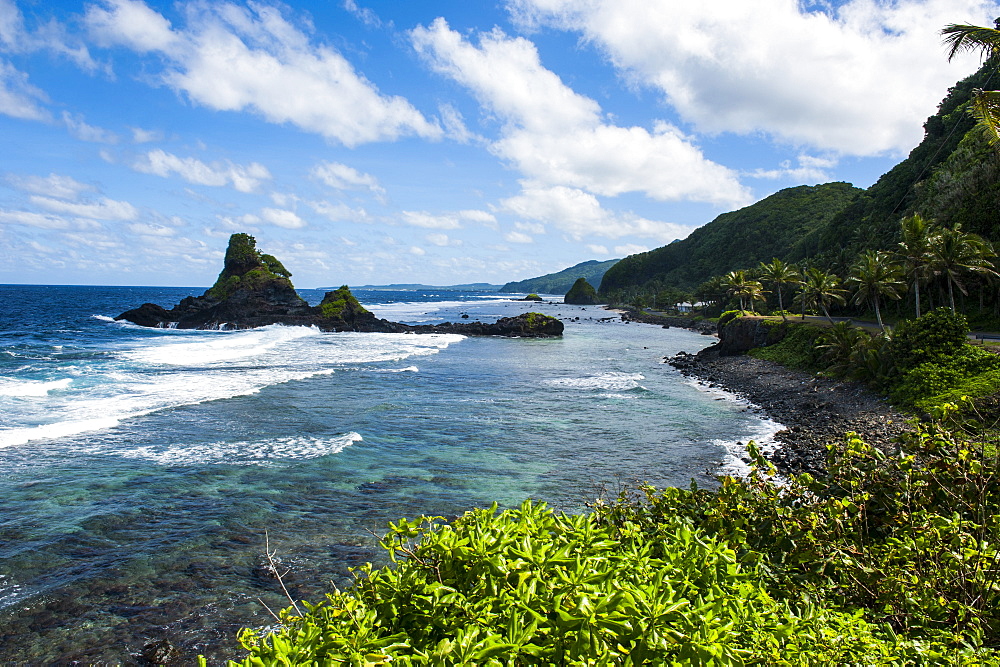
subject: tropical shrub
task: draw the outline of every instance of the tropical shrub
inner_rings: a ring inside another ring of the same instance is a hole
[[[819,371],[825,368],[820,360],[820,353],[816,343],[822,331],[818,328],[807,324],[789,323],[783,339],[775,344],[750,350],[749,354],[753,357],[778,363],[795,369],[813,371]]]
[[[939,362],[959,353],[968,340],[969,329],[967,319],[962,314],[954,314],[947,308],[938,308],[916,319],[902,322],[893,329],[891,349],[896,366],[903,370],[912,368],[926,362]]]
[[[737,309],[735,310],[729,310],[722,313],[718,319],[718,326],[720,329],[735,319],[744,315],[746,313]]]

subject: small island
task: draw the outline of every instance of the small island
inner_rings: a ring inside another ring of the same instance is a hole
[[[214,285],[199,297],[189,296],[169,310],[157,304],[147,303],[122,313],[114,319],[148,327],[188,329],[245,329],[277,324],[293,326],[315,326],[324,331],[341,332],[347,331],[389,333],[453,333],[476,336],[537,337],[562,336],[564,324],[556,318],[533,312],[500,319],[494,323],[445,323],[434,325],[407,325],[378,318],[360,304],[346,285],[327,293],[317,306],[310,306],[296,291],[290,279],[292,275],[278,259],[257,249],[255,238],[243,232],[230,236],[222,271]]]
[[[584,277],[579,277],[564,297],[564,303],[576,305],[595,305],[601,303],[596,290]]]

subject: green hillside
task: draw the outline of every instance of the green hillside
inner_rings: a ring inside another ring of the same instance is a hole
[[[801,255],[800,241],[826,225],[863,191],[847,183],[838,182],[812,186],[800,186],[782,190],[748,207],[721,215],[711,222],[696,230],[687,238],[657,249],[625,258],[606,273],[600,289],[601,294],[608,295],[615,291],[656,281],[683,289],[691,289],[713,276],[749,266],[778,257],[784,259]]]
[[[499,291],[509,293],[533,293],[556,294],[562,295],[569,291],[578,278],[584,278],[592,285],[600,285],[605,273],[620,260],[615,259],[605,261],[589,260],[558,272],[520,281],[510,282],[501,287]]]

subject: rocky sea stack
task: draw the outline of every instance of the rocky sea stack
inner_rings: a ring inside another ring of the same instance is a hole
[[[600,303],[599,298],[595,289],[584,277],[579,277],[564,297],[564,303],[578,305],[594,305]]]
[[[378,318],[359,303],[346,285],[327,293],[318,306],[311,306],[297,294],[290,279],[291,274],[278,259],[257,249],[255,238],[239,232],[231,236],[225,257],[224,267],[215,284],[200,297],[189,296],[169,310],[151,302],[127,311],[115,318],[148,327],[192,329],[243,329],[278,324],[294,326],[315,326],[325,331],[349,331],[395,333],[458,333],[466,335],[488,335],[530,337],[562,336],[562,321],[539,313],[527,313],[490,324],[478,323],[411,326]]]

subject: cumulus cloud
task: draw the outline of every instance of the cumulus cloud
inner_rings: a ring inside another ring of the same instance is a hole
[[[501,201],[500,205],[506,210],[520,217],[555,225],[573,239],[579,240],[587,236],[601,236],[609,238],[620,238],[626,236],[635,236],[655,239],[664,243],[687,236],[693,228],[677,224],[650,220],[631,213],[617,213],[604,208],[595,196],[582,190],[563,186],[548,187],[537,183],[522,183],[522,193]]]
[[[600,255],[608,255],[609,253],[607,247],[602,245],[589,244],[585,247],[587,247],[589,251],[595,254]]]
[[[8,63],[0,62],[0,113],[19,119],[40,121],[49,119],[49,113],[41,104],[49,100],[43,91],[28,82],[28,75],[18,70]]]
[[[606,123],[597,102],[572,90],[553,72],[543,67],[536,46],[526,39],[509,37],[497,29],[478,36],[478,46],[453,29],[440,17],[428,27],[420,26],[411,32],[412,43],[434,69],[467,87],[475,97],[502,120],[501,137],[490,148],[532,180],[550,186],[567,186],[606,196],[638,191],[658,200],[692,200],[724,205],[739,205],[751,202],[750,194],[740,183],[736,173],[706,158],[698,147],[676,127],[660,121],[650,130],[640,127],[622,127]]]
[[[512,243],[526,244],[534,242],[534,238],[529,235],[519,231],[511,231],[504,235],[505,240]]]
[[[426,240],[434,245],[441,247],[454,246],[458,246],[462,245],[462,241],[459,239],[452,239],[447,234],[441,233],[435,233],[425,235]]]
[[[82,193],[95,190],[93,186],[79,182],[71,177],[52,173],[47,177],[10,175],[6,178],[12,185],[23,192],[69,200],[76,200]]]
[[[289,210],[270,208],[265,208],[261,210],[260,217],[263,221],[276,226],[288,229],[299,229],[305,227],[307,223],[294,212]]]
[[[899,0],[892,2],[852,0],[818,10],[790,0],[718,0],[712,3],[650,2],[646,0],[507,0],[514,18],[529,27],[542,25],[576,32],[606,55],[610,62],[637,85],[653,87],[689,122],[702,132],[766,133],[780,141],[858,156],[906,152],[921,139],[921,122],[932,113],[944,90],[977,65],[975,57],[963,57],[957,66],[947,64],[938,32],[944,25],[958,21],[991,25],[997,11],[997,3],[984,0]]]
[[[650,249],[645,246],[634,244],[626,244],[624,245],[618,245],[614,247],[615,254],[625,256],[646,252]]]
[[[226,162],[215,162],[208,164],[192,157],[182,158],[159,149],[155,149],[144,155],[132,165],[136,171],[166,177],[175,173],[187,182],[218,187],[231,185],[238,191],[247,193],[255,191],[264,180],[269,180],[271,175],[267,168],[256,162],[244,166]]]
[[[345,164],[329,162],[324,162],[315,166],[311,171],[311,175],[328,186],[337,190],[360,189],[367,189],[379,196],[385,195],[385,190],[379,184],[377,178],[369,174],[361,172]]]
[[[139,53],[157,54],[167,63],[161,80],[193,101],[214,110],[253,111],[272,123],[290,123],[348,146],[412,135],[435,139],[444,133],[436,123],[428,120],[403,97],[383,95],[374,84],[358,73],[343,55],[330,46],[313,44],[307,34],[289,22],[278,8],[255,3],[247,7],[217,3],[193,3],[186,5],[186,27],[174,27],[167,19],[139,0],[107,0],[101,5],[89,6],[85,18],[93,35],[105,45],[124,45]]]

